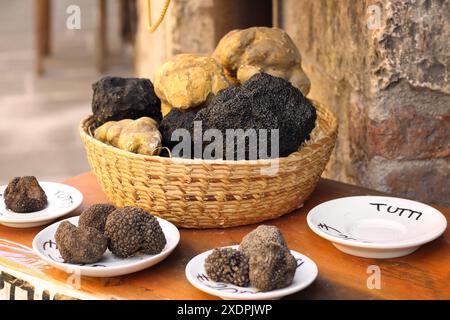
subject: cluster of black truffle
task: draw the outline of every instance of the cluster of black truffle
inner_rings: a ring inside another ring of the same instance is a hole
[[[245,236],[242,241],[238,250],[230,248],[222,248],[216,249],[207,258],[204,265],[206,273],[213,281],[229,283],[240,286],[246,286],[250,285],[262,291],[268,291],[285,287],[290,285],[294,277],[297,265],[296,260],[289,250],[282,234],[278,227],[262,225]]]
[[[158,254],[163,250],[166,244],[166,239],[157,219],[142,209],[133,207],[128,207],[116,209],[114,206],[107,204],[96,204],[88,208],[80,215],[78,227],[66,221],[62,222],[56,231],[55,238],[58,249],[65,262],[77,264],[94,263],[100,261],[107,248],[116,256],[122,258],[127,258],[138,253],[149,254]]]

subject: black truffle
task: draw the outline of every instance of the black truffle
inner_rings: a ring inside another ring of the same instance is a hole
[[[274,226],[265,225],[261,225],[246,235],[242,240],[240,244],[239,249],[246,254],[248,254],[256,250],[260,247],[272,242],[287,247],[285,240],[281,232],[278,228]]]
[[[111,213],[116,209],[113,205],[109,204],[93,204],[81,213],[79,220],[79,227],[91,227],[96,229],[102,233],[104,233],[107,216]]]
[[[163,250],[166,244],[166,239],[157,219],[152,215],[142,209],[134,207],[127,207],[114,210],[107,218],[105,228],[105,234],[108,238],[108,247],[111,252],[118,257],[125,258],[132,256],[138,252],[146,254],[158,254]]]
[[[26,176],[24,177],[16,177],[10,181],[4,192],[5,205],[9,209],[18,213],[28,213],[43,210],[47,205],[47,197],[45,193],[34,176]]]
[[[88,227],[82,228],[78,228],[69,222],[64,220],[59,226],[55,234],[55,238],[58,249],[65,262],[76,264],[95,263],[102,259],[102,257],[107,248],[107,238],[100,232],[97,229]]]
[[[268,291],[285,287],[291,283],[295,274],[296,268],[296,259],[291,253],[287,246],[284,238],[280,230],[273,226],[261,225],[244,237],[240,245],[239,250],[249,258],[249,276],[251,285],[262,291]]]
[[[268,291],[283,288],[288,286],[291,284],[295,274],[296,268],[296,260],[287,247],[280,245],[274,242],[271,242],[266,244],[259,246],[257,250],[249,252],[247,256],[249,257],[249,276],[251,285],[261,291]]]
[[[92,106],[92,110],[97,127],[98,126],[108,121],[116,121],[124,119],[137,119],[143,117],[150,117],[159,122],[162,118],[161,109],[161,104],[160,100],[156,95],[154,91],[153,85],[149,79],[133,78],[110,77],[108,76],[101,79],[92,85],[93,93]]]
[[[206,258],[204,266],[207,274],[213,281],[220,282],[230,283],[235,285],[244,287],[249,285],[249,269],[248,258],[243,254],[237,250],[230,248],[220,248],[218,249],[214,249],[212,253]]]
[[[202,130],[213,129],[219,129],[224,137],[227,129],[241,129],[245,131],[249,129],[255,129],[259,143],[255,144],[245,141],[239,144],[235,138],[233,151],[227,160],[234,160],[284,157],[298,150],[301,144],[308,139],[311,132],[315,126],[316,116],[316,110],[309,100],[303,96],[301,92],[287,81],[281,78],[275,77],[265,73],[257,73],[241,86],[233,86],[220,91],[208,104],[206,108],[200,109],[193,121],[202,121]],[[279,139],[278,143],[279,149],[278,155],[274,154],[275,146],[271,142],[271,129],[279,129]],[[226,158],[226,139],[223,139],[223,158]],[[267,153],[260,154],[261,145],[267,146]],[[260,133],[261,128],[268,130],[266,138]]]
[[[193,127],[193,122],[194,118],[198,111],[198,109],[189,109],[185,111],[181,111],[173,107],[170,112],[163,118],[160,124],[159,129],[162,135],[162,145],[171,149],[179,142],[177,141],[172,141],[172,135],[175,130],[180,129],[184,129],[190,132]],[[178,155],[182,157],[186,155]],[[192,142],[192,136],[191,139]]]

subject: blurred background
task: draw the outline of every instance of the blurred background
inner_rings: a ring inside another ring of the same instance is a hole
[[[46,1],[26,0],[1,0],[0,5],[0,143],[0,181],[3,185],[13,176],[34,175],[43,180],[60,181],[90,169],[77,131],[78,122],[86,115],[90,113],[91,93],[91,84],[100,78],[100,74],[96,59],[99,12],[97,1],[87,0],[81,1],[59,0],[47,2],[51,7],[45,8]],[[119,1],[107,1],[107,21],[108,56],[103,58],[108,68],[108,73],[126,76],[133,76],[133,60],[130,48],[123,44],[120,36]],[[66,12],[67,8],[75,2],[81,9],[81,29],[68,29],[65,22],[69,16]],[[48,54],[38,53],[44,37],[48,33]],[[43,21],[48,20],[48,31],[37,27],[39,18]]]
[[[311,91],[308,97],[319,101],[331,108],[339,118],[340,130],[337,144],[324,176],[330,178],[420,200],[450,205],[450,0],[404,0],[172,0],[163,23],[154,33],[147,32],[145,0],[1,0],[0,5],[0,111],[0,181],[3,185],[13,176],[31,174],[42,180],[63,180],[89,169],[77,129],[80,119],[90,112],[91,84],[104,75],[133,76],[152,78],[157,67],[172,55],[184,52],[211,54],[221,37],[232,29],[254,26],[277,26],[286,30],[300,50],[303,60],[303,68],[311,80]],[[157,18],[165,0],[151,0],[153,19]]]

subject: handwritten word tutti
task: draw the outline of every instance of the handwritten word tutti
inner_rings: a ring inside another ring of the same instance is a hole
[[[398,214],[398,216],[403,216],[403,213],[405,217],[406,215],[409,219],[414,218],[417,220],[422,216],[422,212],[413,210],[411,209],[398,207],[386,204],[387,203],[370,203],[370,205],[375,206],[376,206],[378,212],[386,212],[394,214]]]

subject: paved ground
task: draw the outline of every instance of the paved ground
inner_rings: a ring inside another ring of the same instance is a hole
[[[89,169],[81,142],[77,132],[78,121],[90,112],[91,84],[100,77],[95,68],[94,57],[96,1],[88,0],[63,0],[53,1],[53,40],[52,55],[46,62],[46,74],[38,79],[33,74],[33,47],[32,0],[1,0],[0,8],[0,183],[4,185],[12,176],[25,175],[34,175],[43,180],[59,181]],[[108,74],[128,76],[132,74],[132,61],[130,51],[120,47],[118,36],[118,22],[117,1],[109,0],[109,33],[110,51]],[[69,30],[65,27],[66,9],[71,4],[78,4],[81,9],[81,30]]]

